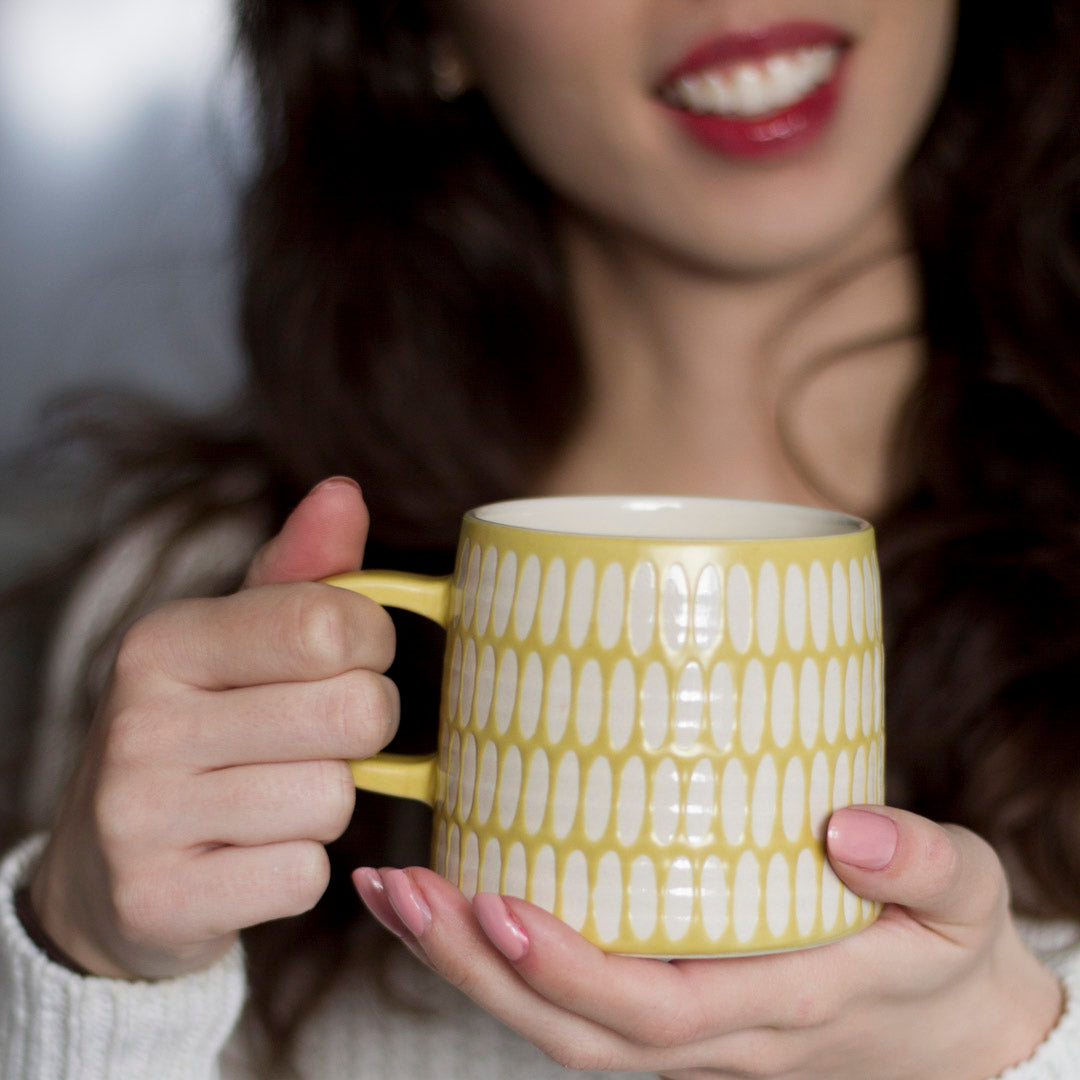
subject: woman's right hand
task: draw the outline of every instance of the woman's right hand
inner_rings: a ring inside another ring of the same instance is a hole
[[[95,975],[128,978],[169,978],[205,967],[225,953],[243,927],[303,912],[314,905],[328,884],[329,864],[324,845],[342,835],[354,811],[355,791],[346,759],[368,757],[383,747],[397,730],[397,689],[384,674],[394,655],[394,628],[384,609],[365,597],[312,581],[360,566],[369,518],[355,483],[338,477],[314,488],[253,562],[242,590],[229,597],[171,602],[136,622],[123,639],[106,692],[31,886],[31,901],[43,929],[62,950]]]

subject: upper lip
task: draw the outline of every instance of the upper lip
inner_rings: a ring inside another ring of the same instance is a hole
[[[686,75],[740,61],[751,61],[813,45],[826,44],[849,45],[850,37],[837,27],[830,24],[807,21],[791,21],[769,25],[756,30],[726,33],[706,40],[690,49],[674,66],[667,70],[660,81],[661,86]]]

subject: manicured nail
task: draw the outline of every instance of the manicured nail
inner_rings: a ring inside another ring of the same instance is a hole
[[[387,895],[381,878],[376,870],[366,867],[362,867],[355,870],[352,875],[353,882],[361,899],[371,913],[384,928],[399,938],[410,938],[411,934],[408,928],[396,914]]]
[[[473,902],[474,910],[482,928],[491,941],[508,960],[515,963],[523,959],[530,947],[530,940],[524,928],[512,913],[501,896],[491,893],[480,893],[475,896]]]
[[[827,832],[827,844],[829,853],[840,862],[865,870],[881,870],[889,864],[896,852],[899,836],[896,824],[887,816],[866,810],[847,808],[831,817]]]
[[[432,921],[432,913],[425,900],[406,873],[398,869],[386,869],[381,872],[382,881],[394,911],[413,935],[419,938],[426,932]]]

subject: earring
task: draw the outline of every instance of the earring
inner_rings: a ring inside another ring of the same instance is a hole
[[[441,35],[430,44],[429,61],[433,88],[437,97],[444,102],[451,103],[457,100],[470,88],[471,74],[465,61],[447,35]]]

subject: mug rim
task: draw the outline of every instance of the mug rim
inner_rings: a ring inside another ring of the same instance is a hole
[[[873,530],[871,524],[861,517],[834,509],[775,501],[706,496],[609,494],[587,495],[538,496],[498,501],[475,507],[465,513],[465,519],[520,532],[611,540],[638,540],[669,543],[725,544],[800,541],[852,536]],[[645,529],[630,527],[631,515],[643,515],[637,521],[645,523],[645,515],[684,514],[689,510],[697,514],[697,529],[664,530],[660,517],[654,517]],[[602,512],[606,521],[616,514],[619,520],[601,528],[588,526],[588,508]],[[751,527],[755,521],[788,522],[787,530],[763,525]],[[726,528],[706,527],[707,522],[715,522],[723,514],[729,524]]]

